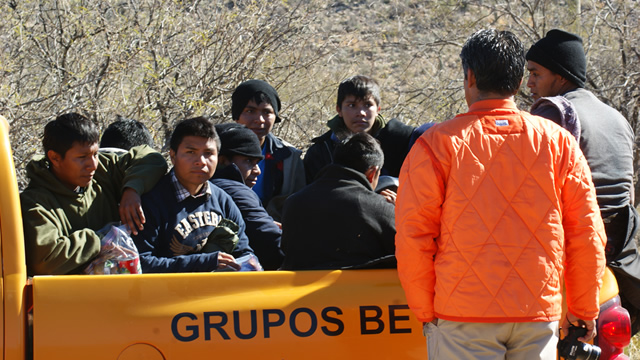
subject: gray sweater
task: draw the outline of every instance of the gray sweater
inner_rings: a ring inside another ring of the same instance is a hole
[[[628,121],[616,110],[602,102],[589,91],[582,88],[578,88],[563,95],[573,104],[577,111],[581,127],[580,147],[584,154],[590,167],[598,201],[603,217],[609,216],[630,203],[633,183],[633,156],[634,134]]]

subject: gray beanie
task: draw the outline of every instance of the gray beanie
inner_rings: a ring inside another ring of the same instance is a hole
[[[586,79],[586,58],[581,38],[577,35],[562,30],[554,29],[548,32],[546,36],[531,46],[526,55],[526,59],[533,61],[558,74],[570,81],[581,88],[584,87]]]

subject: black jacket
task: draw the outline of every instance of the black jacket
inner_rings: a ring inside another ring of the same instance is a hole
[[[246,225],[245,233],[249,239],[249,244],[265,270],[276,270],[281,266],[284,256],[280,248],[281,236],[281,230],[274,222],[273,218],[268,214],[262,205],[259,198],[253,190],[244,184],[241,173],[237,167],[233,164],[216,171],[211,181],[214,184],[230,195],[233,200],[239,208]]]
[[[373,191],[365,175],[355,170],[338,165],[333,164],[324,168],[314,182],[291,196],[285,203],[283,215],[283,231],[282,244],[285,255],[284,270],[312,269],[335,269],[357,265],[394,254],[395,223],[394,214],[395,207]]]

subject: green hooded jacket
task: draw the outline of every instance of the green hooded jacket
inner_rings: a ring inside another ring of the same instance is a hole
[[[27,177],[31,180],[28,186],[21,194],[21,201],[28,275],[45,275],[79,273],[100,252],[100,236],[95,232],[109,223],[120,221],[119,204],[124,189],[128,187],[133,189],[140,195],[152,189],[155,184],[167,171],[167,163],[161,154],[146,145],[132,148],[129,152],[120,155],[100,152],[98,156],[99,164],[92,181],[81,194],[74,192],[58,180],[50,170],[48,160],[43,156],[35,157],[27,166]]]

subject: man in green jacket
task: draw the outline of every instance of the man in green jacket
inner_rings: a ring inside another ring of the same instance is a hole
[[[99,254],[101,236],[95,232],[111,222],[123,221],[134,234],[143,227],[145,220],[140,203],[140,195],[151,189],[167,169],[167,164],[162,155],[147,146],[134,147],[127,153],[120,155],[98,152],[99,133],[95,124],[80,114],[68,112],[45,125],[43,144],[45,155],[34,158],[27,166],[27,176],[31,181],[21,195],[28,275],[68,274],[81,273],[88,263]]]

